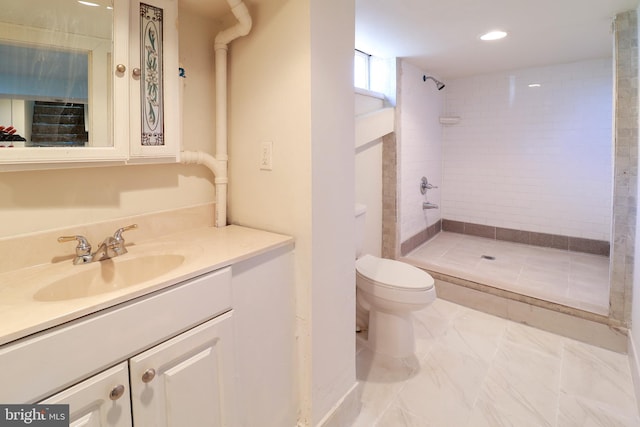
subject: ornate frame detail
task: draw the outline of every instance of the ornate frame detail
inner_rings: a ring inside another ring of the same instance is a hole
[[[163,67],[163,9],[146,4],[140,2],[140,32],[141,78],[140,82],[142,86],[141,95],[141,109],[142,117],[141,140],[143,146],[160,146],[165,145],[164,130]]]

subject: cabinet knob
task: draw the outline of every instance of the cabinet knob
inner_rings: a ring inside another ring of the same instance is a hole
[[[135,77],[137,78],[141,76],[141,69],[139,68],[134,68],[132,72],[133,77]]]
[[[149,368],[144,372],[142,376],[142,380],[144,383],[148,383],[152,381],[155,377],[156,373],[155,369],[151,368]]]
[[[118,64],[116,67],[116,71],[120,73],[124,73],[126,70],[126,66],[123,64]]]
[[[125,391],[125,386],[121,384],[114,387],[109,394],[109,398],[114,401],[117,400],[122,397]]]

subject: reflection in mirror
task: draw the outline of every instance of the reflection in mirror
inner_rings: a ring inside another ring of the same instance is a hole
[[[111,61],[113,16],[112,11],[113,0],[94,0],[90,3],[73,0],[0,0],[0,72],[0,146],[31,147],[103,147],[112,145]]]

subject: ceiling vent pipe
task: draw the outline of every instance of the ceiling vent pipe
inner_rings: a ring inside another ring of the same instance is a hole
[[[187,164],[194,163],[204,165],[212,171],[215,177],[214,181],[216,194],[215,213],[215,227],[226,227],[227,197],[228,171],[228,161],[227,148],[228,142],[227,103],[227,62],[228,44],[237,38],[248,34],[252,26],[252,20],[246,5],[240,0],[227,0],[233,14],[238,21],[235,25],[218,33],[214,41],[215,59],[215,114],[216,136],[215,157],[203,152],[192,152],[186,151],[182,153],[181,162]]]

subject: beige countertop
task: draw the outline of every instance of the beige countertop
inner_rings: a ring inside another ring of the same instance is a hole
[[[128,254],[108,260],[81,265],[72,265],[72,257],[54,262],[6,272],[0,274],[0,346],[18,339],[148,294],[211,271],[225,267],[276,248],[293,244],[292,237],[231,225],[223,228],[203,227],[144,241],[127,243]],[[45,288],[56,282],[61,282],[72,275],[81,274],[91,276],[94,270],[97,276],[108,271],[117,271],[119,262],[134,263],[140,258],[166,255],[175,254],[185,258],[181,264],[158,276],[127,287],[95,295],[54,301],[42,301],[34,297]]]

